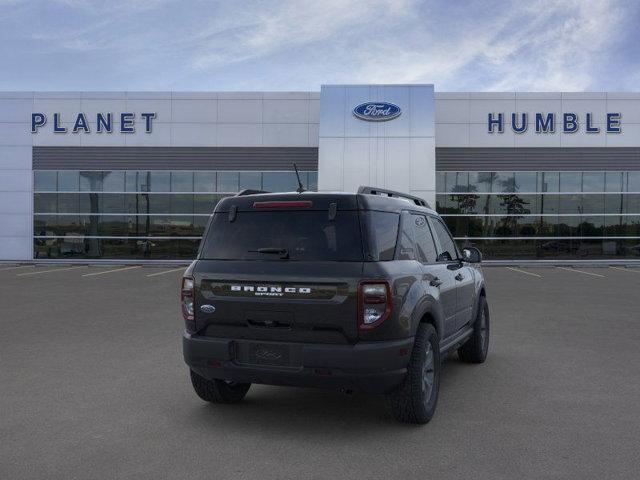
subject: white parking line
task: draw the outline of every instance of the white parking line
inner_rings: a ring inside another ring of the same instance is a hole
[[[625,271],[639,274],[640,273],[640,269],[616,267],[614,266],[610,266],[609,268],[617,270]]]
[[[180,267],[182,268],[178,268],[170,270],[158,272],[150,274],[147,274],[146,277],[153,277],[179,271],[183,271],[186,270],[186,267]]]
[[[587,275],[605,278],[607,277],[605,275],[589,272],[584,271],[576,269],[564,267],[556,267],[559,269],[585,274]]]
[[[103,271],[90,273],[81,276],[86,277],[100,275],[128,270],[142,268],[142,267],[143,266],[140,265],[136,266],[131,266],[122,268]]]
[[[60,268],[49,270],[43,270],[30,272],[22,273],[17,274],[17,276],[24,276],[41,274],[48,273],[63,271],[73,270],[81,268],[85,268],[87,267],[83,265],[81,266],[77,266],[64,268]]]
[[[505,267],[509,270],[513,270],[511,271],[522,273],[527,275],[534,276],[540,278],[542,278],[542,276],[538,274],[530,272],[513,267]]]
[[[4,268],[0,269],[0,273],[2,271],[5,271],[19,269],[30,267],[34,268],[34,265],[23,265],[21,266],[16,266]]]

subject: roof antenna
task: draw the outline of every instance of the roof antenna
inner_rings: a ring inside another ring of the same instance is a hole
[[[298,184],[298,188],[296,189],[297,193],[301,193],[305,192],[305,190],[301,181],[299,173],[297,166],[295,162],[293,162],[294,169],[297,177]]]

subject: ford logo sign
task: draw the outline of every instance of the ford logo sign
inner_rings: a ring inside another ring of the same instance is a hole
[[[368,121],[387,121],[398,117],[401,113],[400,107],[394,104],[386,102],[367,102],[356,106],[353,110],[353,114],[358,118]]]
[[[213,305],[206,304],[202,304],[204,305],[201,305],[200,310],[205,313],[214,313],[216,309]]]

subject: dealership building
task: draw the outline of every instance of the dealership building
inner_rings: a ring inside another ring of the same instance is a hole
[[[292,164],[297,163],[305,189],[321,191],[356,191],[361,184],[411,193],[423,198],[443,216],[460,245],[476,245],[489,260],[640,260],[640,93],[434,92],[434,85],[325,85],[320,92],[0,92],[0,260],[184,260],[193,258],[208,218],[219,199],[245,189],[292,191],[298,186]]]

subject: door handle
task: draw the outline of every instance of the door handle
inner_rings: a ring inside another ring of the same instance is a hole
[[[465,277],[460,273],[459,273],[455,276],[455,280],[460,281],[462,281]]]
[[[442,282],[438,277],[434,277],[429,283],[429,285],[435,287],[439,287],[442,283]]]

